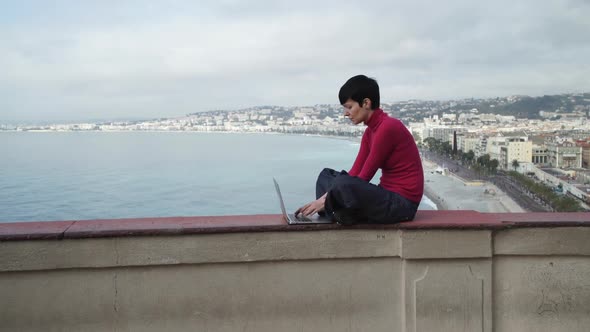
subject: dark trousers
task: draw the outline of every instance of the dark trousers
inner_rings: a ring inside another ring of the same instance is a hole
[[[327,191],[324,214],[342,223],[342,219],[349,221],[343,223],[360,223],[387,224],[413,220],[419,204],[413,202],[398,194],[350,175],[344,171],[338,172],[332,169],[326,168],[319,174],[316,184],[316,198],[322,197]]]

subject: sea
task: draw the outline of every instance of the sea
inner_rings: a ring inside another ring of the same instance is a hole
[[[273,182],[273,176],[278,181],[288,211],[292,211],[315,198],[315,181],[319,172],[326,167],[349,170],[359,149],[359,141],[331,137],[273,134],[215,133],[183,132],[0,132],[0,222],[14,222],[154,217],[262,214],[278,214],[281,210]],[[435,205],[426,197],[421,204],[419,209],[436,209]],[[371,181],[378,184],[380,173]]]

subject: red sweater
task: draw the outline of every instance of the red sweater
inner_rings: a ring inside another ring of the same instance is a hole
[[[366,123],[367,127],[363,135],[359,152],[349,174],[360,178],[366,181],[371,181],[378,168],[382,169],[382,176],[380,180],[380,186],[387,190],[397,193],[411,201],[416,203],[420,202],[423,194],[424,178],[422,165],[419,153],[413,137],[400,120],[390,117],[380,109],[376,109]]]

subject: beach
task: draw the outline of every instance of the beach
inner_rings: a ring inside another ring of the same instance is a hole
[[[437,206],[438,210],[473,210],[481,212],[499,213],[508,212],[526,212],[513,200],[493,184],[486,182],[467,182],[450,173],[446,175],[437,172],[438,165],[423,158],[423,162],[425,185],[425,195],[433,201]]]

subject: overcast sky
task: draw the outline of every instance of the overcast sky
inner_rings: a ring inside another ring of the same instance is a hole
[[[23,1],[2,2],[0,14],[0,123],[29,122],[52,122],[181,116],[187,113],[216,109],[232,109],[260,105],[312,105],[322,103],[336,104],[339,87],[351,76],[362,73],[376,78],[380,84],[383,102],[413,99],[446,99],[520,94],[537,95],[590,91],[590,0],[407,1],[277,0],[259,1],[221,0],[209,1],[97,1]]]

